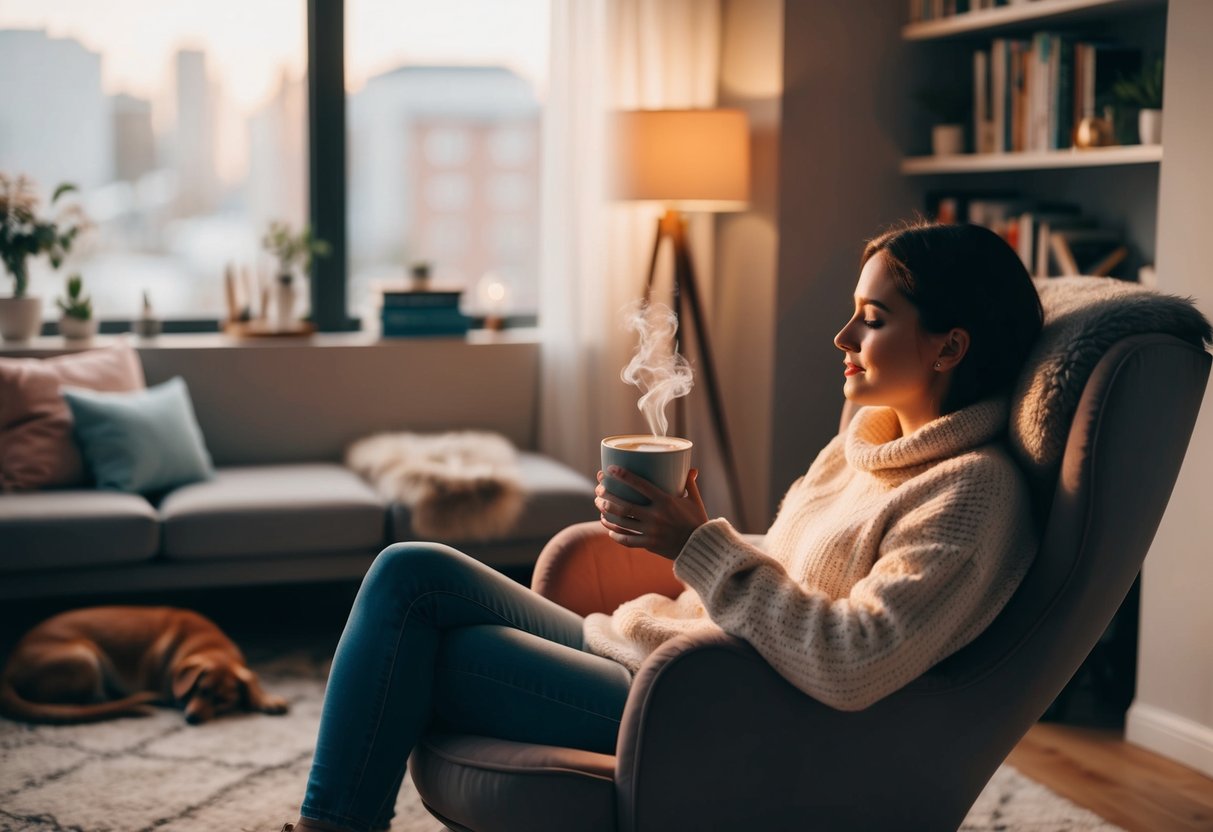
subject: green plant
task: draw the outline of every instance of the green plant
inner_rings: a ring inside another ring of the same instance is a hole
[[[0,172],[0,258],[14,282],[13,297],[24,297],[28,284],[28,259],[45,252],[54,268],[58,268],[70,250],[74,240],[87,223],[79,206],[71,206],[52,219],[38,217],[38,201],[32,182],[25,176],[10,177]],[[76,191],[76,186],[63,182],[55,189],[51,201],[53,207],[64,194]]]
[[[65,316],[84,321],[90,320],[92,316],[92,305],[91,298],[82,295],[82,277],[78,274],[74,274],[67,278],[67,299],[60,298],[55,301]]]
[[[262,238],[262,247],[277,259],[279,275],[293,275],[297,266],[302,266],[305,272],[310,270],[313,256],[321,257],[328,256],[331,250],[328,242],[313,237],[310,227],[306,226],[296,234],[288,223],[273,221]]]
[[[1137,74],[1129,77],[1122,76],[1113,84],[1113,95],[1118,102],[1127,106],[1133,106],[1143,109],[1161,109],[1163,92],[1163,60],[1159,57],[1151,64],[1145,64]]]

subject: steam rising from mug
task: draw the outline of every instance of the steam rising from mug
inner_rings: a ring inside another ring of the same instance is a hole
[[[638,403],[652,434],[664,436],[669,428],[665,413],[666,407],[671,400],[686,395],[693,388],[693,372],[687,360],[677,352],[674,338],[677,326],[677,316],[667,305],[636,301],[624,309],[626,329],[637,333],[638,339],[636,353],[621,373],[622,380],[638,387],[643,393]]]

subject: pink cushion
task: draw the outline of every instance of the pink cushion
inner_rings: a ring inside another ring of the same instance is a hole
[[[78,485],[85,481],[84,465],[72,436],[72,419],[67,405],[59,391],[62,384],[109,392],[125,392],[144,389],[145,380],[138,354],[126,341],[120,341],[113,346],[45,359],[22,359],[0,358],[0,491],[9,492]]]

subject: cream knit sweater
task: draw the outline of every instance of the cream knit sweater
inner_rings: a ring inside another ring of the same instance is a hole
[[[674,563],[675,575],[690,588],[674,599],[651,593],[621,605],[612,615],[592,614],[585,621],[585,640],[591,652],[617,660],[635,672],[651,651],[675,635],[719,628],[748,642],[789,682],[822,702],[842,710],[861,710],[901,687],[976,637],[1008,601],[1034,557],[1037,543],[1022,475],[996,440],[1006,426],[1007,401],[985,401],[940,418],[901,438],[897,416],[888,408],[861,408],[846,431],[827,444],[806,474],[791,486],[761,548],[751,545],[721,518],[697,528]]]

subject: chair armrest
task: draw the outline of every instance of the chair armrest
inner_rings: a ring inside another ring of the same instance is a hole
[[[622,603],[649,592],[675,597],[687,588],[673,574],[673,562],[646,550],[626,547],[614,542],[597,520],[567,527],[550,540],[537,559],[532,578],[532,590],[583,616],[593,612],[612,612]]]
[[[719,631],[675,637],[658,648],[637,672],[623,715],[616,758],[616,779],[620,828],[629,830],[765,828],[865,829],[863,760],[897,731],[905,700],[895,695],[863,711],[843,712],[825,705],[786,682],[747,642]]]

